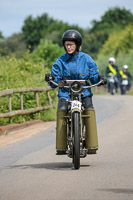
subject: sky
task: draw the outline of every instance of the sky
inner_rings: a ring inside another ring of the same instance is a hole
[[[0,30],[2,33],[3,37],[8,37],[15,33],[20,33],[21,29],[24,24],[24,20],[30,15],[32,15],[35,19],[35,17],[40,16],[44,13],[48,13],[49,17],[52,17],[57,20],[61,20],[68,23],[72,25],[77,25],[83,28],[90,28],[91,26],[91,21],[94,20],[100,20],[101,16],[103,16],[108,10],[110,8],[118,7],[123,8],[123,7],[129,10],[133,13],[133,1],[131,0],[64,0],[11,0],[0,0]]]

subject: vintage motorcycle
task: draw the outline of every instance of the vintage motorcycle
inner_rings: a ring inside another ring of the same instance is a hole
[[[67,153],[68,157],[72,158],[72,162],[74,166],[75,169],[79,169],[80,167],[80,158],[83,158],[87,156],[86,141],[85,128],[85,118],[90,116],[84,114],[84,107],[82,103],[81,98],[84,94],[82,93],[82,89],[90,88],[101,85],[103,83],[102,79],[99,83],[89,86],[91,85],[87,86],[85,85],[86,81],[84,80],[65,80],[65,84],[66,83],[63,87],[69,91],[70,100],[66,100],[68,101],[68,111],[66,116],[65,117],[67,120]],[[52,80],[52,77],[49,78],[49,79],[51,83],[58,87],[60,86]]]

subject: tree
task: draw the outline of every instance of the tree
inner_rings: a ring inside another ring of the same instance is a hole
[[[100,57],[103,55],[112,55],[116,57],[120,53],[126,53],[126,54],[131,50],[133,50],[133,24],[129,25],[123,30],[124,31],[119,32],[119,38],[118,36],[118,32],[116,32],[116,31],[111,34],[108,39],[103,46],[99,54],[99,58]]]
[[[39,44],[41,38],[45,37],[47,35],[48,31],[48,27],[54,22],[53,18],[49,18],[47,13],[43,14],[42,16],[38,16],[38,17],[34,19],[31,15],[26,18],[24,22],[24,26],[22,28],[23,34],[24,34],[27,46],[28,47],[30,45],[33,51],[33,48]]]
[[[118,33],[126,27],[127,25],[132,23],[133,19],[133,15],[130,11],[125,9],[125,8],[120,9],[122,8],[115,7],[110,9],[102,16],[100,21],[93,20],[92,23],[92,28],[88,30],[88,37],[90,38],[88,42],[88,44],[89,50],[93,57],[96,57],[100,50],[103,44],[105,43],[109,36],[110,35],[115,31]]]
[[[4,38],[1,31],[0,32],[0,39],[3,39]]]
[[[62,38],[62,34],[68,29],[74,29],[79,30],[82,34],[84,30],[75,25],[70,25],[67,23],[62,23],[64,22],[57,20],[52,19],[54,18],[49,17],[47,13],[45,13],[41,16],[34,18],[32,16],[28,16],[24,22],[24,26],[22,28],[23,34],[24,34],[27,46],[28,48],[29,44],[31,46],[31,50],[35,49],[36,46],[40,43],[40,39],[47,39],[52,40],[54,43],[58,43],[61,47],[62,43],[61,38]]]
[[[105,39],[106,37],[107,39],[107,35],[105,35],[105,33],[101,31],[96,32],[94,35],[94,33],[90,33],[84,34],[82,47],[83,51],[89,54],[91,54],[89,55],[95,59],[98,53],[100,48],[101,48],[101,44],[103,44]]]
[[[10,37],[9,37],[1,42],[0,45],[0,53],[2,56],[7,55],[14,53],[17,57],[21,56],[26,50],[26,46],[23,34],[21,33],[17,34],[14,34]]]
[[[127,10],[124,8],[115,7],[110,9],[102,16],[100,21],[93,20],[92,23],[92,27],[89,31],[94,33],[98,31],[103,31],[107,33],[109,35],[112,31],[117,30],[123,29],[126,26],[131,23],[132,23],[133,19],[133,13],[132,15],[131,11]]]
[[[58,44],[54,44],[51,40],[45,40],[44,42],[43,38],[40,42],[40,43],[37,48],[37,50],[36,48],[32,54],[32,58],[37,60],[41,60],[40,59],[45,61],[49,68],[51,69],[51,68],[53,64],[59,56],[65,53],[64,48],[59,46]]]

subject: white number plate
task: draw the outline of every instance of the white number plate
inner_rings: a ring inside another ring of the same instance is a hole
[[[128,85],[128,80],[122,80],[122,85]]]
[[[76,109],[77,109],[81,110],[81,102],[80,102],[76,100],[75,100],[71,102],[71,110]]]
[[[109,82],[114,83],[114,78],[110,78],[109,81]]]

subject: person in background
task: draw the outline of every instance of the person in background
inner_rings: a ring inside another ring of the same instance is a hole
[[[123,67],[121,71],[120,69],[121,80],[126,79],[128,80],[127,90],[129,91],[131,87],[131,81],[133,78],[129,71],[128,70],[128,65],[123,65]],[[120,87],[122,87],[122,80],[120,83]]]
[[[110,57],[109,59],[109,63],[107,67],[106,66],[106,70],[105,74],[108,79],[108,93],[110,90],[110,84],[109,80],[110,76],[112,76],[113,74],[115,86],[116,92],[118,92],[119,82],[120,76],[119,69],[117,65],[115,65],[115,58],[114,57]]]

